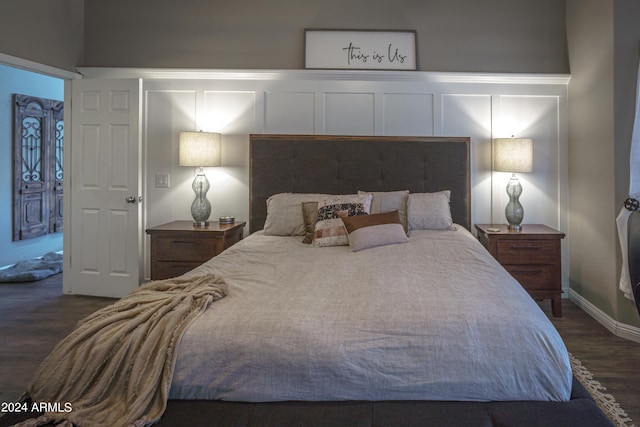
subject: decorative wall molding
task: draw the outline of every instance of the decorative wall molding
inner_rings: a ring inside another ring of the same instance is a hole
[[[569,299],[603,326],[616,336],[636,342],[640,343],[640,328],[629,325],[616,321],[582,296],[573,289],[568,289]]]
[[[571,75],[559,74],[491,73],[424,72],[420,71],[378,71],[356,70],[225,70],[203,69],[180,69],[170,68],[162,69],[140,68],[114,68],[86,67],[77,70],[85,78],[131,78],[154,79],[253,80],[326,80],[402,82],[464,83],[473,84],[562,85],[566,86],[569,82]]]
[[[64,79],[69,79],[82,78],[81,74],[38,63],[20,58],[5,54],[0,53],[0,64],[38,73],[53,77]]]

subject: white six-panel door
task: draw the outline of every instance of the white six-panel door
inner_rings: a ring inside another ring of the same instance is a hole
[[[70,149],[70,195],[69,211],[65,218],[65,238],[70,240],[69,263],[64,275],[64,293],[114,297],[122,297],[139,286],[141,272],[142,220],[140,135],[141,109],[141,83],[139,79],[86,79],[73,81],[71,86],[72,108]]]

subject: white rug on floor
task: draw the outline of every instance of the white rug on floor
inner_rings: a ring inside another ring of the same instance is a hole
[[[63,257],[62,253],[56,252],[49,252],[42,257],[19,262],[7,268],[0,269],[0,282],[8,283],[19,282],[30,282],[40,280],[63,271]]]
[[[584,367],[580,361],[570,354],[570,358],[573,374],[577,380],[581,383],[594,399],[598,405],[609,418],[619,427],[636,427],[632,420],[628,417],[627,413],[623,410],[612,395],[604,393],[607,389],[597,381],[593,379],[593,375]]]

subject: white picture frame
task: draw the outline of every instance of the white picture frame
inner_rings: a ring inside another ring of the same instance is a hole
[[[417,70],[416,39],[416,30],[345,30],[305,29],[305,69],[332,69],[345,70],[349,69],[364,70]]]

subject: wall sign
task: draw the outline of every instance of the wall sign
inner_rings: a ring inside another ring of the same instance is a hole
[[[322,30],[306,29],[305,34],[305,68],[310,69],[407,70],[417,70],[416,43],[416,31],[354,30]]]

